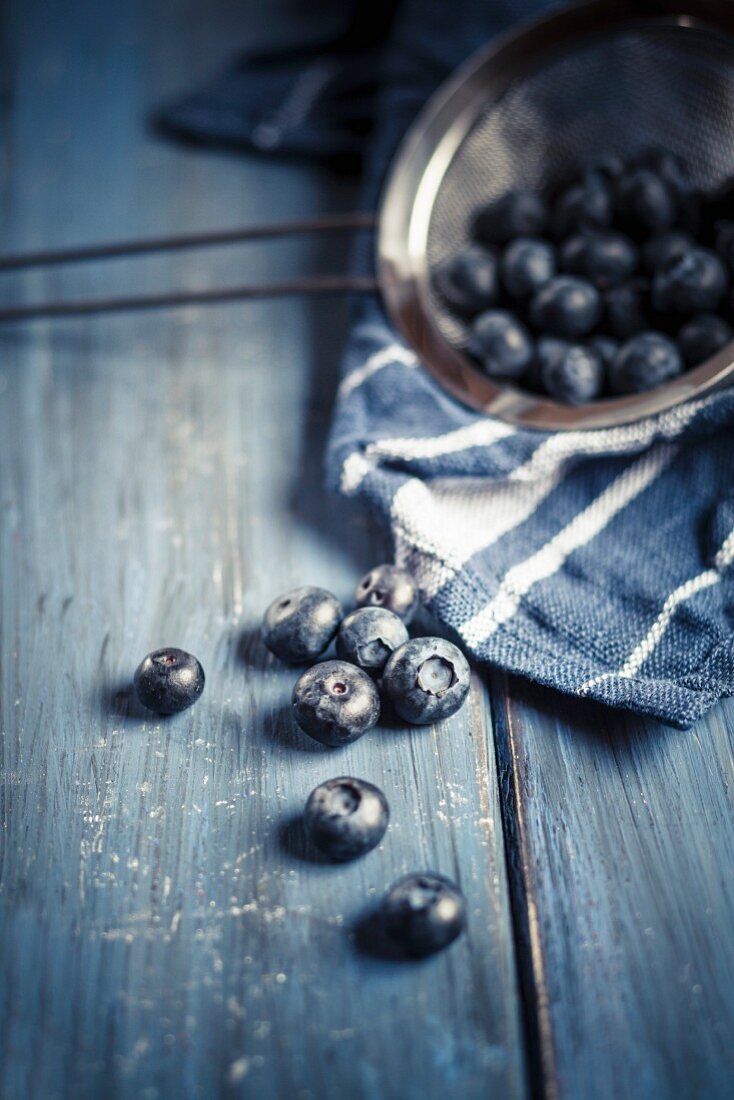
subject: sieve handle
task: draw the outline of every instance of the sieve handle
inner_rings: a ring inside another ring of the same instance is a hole
[[[70,248],[0,255],[0,273],[72,263],[95,261],[303,235],[318,235],[342,231],[373,230],[376,225],[376,214],[353,212],[223,230],[106,243]],[[28,305],[0,308],[0,323],[46,317],[83,315],[191,305],[203,305],[221,302],[304,295],[316,296],[376,292],[379,285],[374,277],[345,275],[320,275],[269,283],[236,285],[188,291],[174,291],[155,294],[41,302]]]

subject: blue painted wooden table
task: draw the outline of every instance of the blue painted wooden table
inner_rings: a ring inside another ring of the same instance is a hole
[[[41,1097],[388,1097],[729,1098],[734,1090],[734,833],[732,802],[734,704],[721,707],[689,734],[575,703],[496,674],[477,673],[466,710],[436,730],[380,728],[339,754],[322,750],[294,731],[287,710],[293,674],[266,655],[253,631],[264,606],[277,591],[297,583],[323,583],[347,598],[359,573],[386,553],[365,515],[324,495],[320,464],[347,317],[339,304],[282,302],[22,325],[0,331],[0,1096],[5,1100]],[[233,48],[280,30],[297,15],[286,0],[263,7],[254,0],[135,0],[110,10],[89,0],[30,0],[3,10],[0,52],[0,233],[3,251],[253,222],[353,206],[352,187],[304,167],[170,146],[146,131],[148,109],[217,68]],[[343,247],[300,241],[2,277],[2,300],[267,279],[344,263]],[[446,954],[420,964],[400,965],[363,953],[353,929],[394,877],[423,866],[457,876],[469,899],[470,933]],[[378,782],[393,804],[393,823],[381,848],[356,866],[311,863],[293,823],[316,782],[346,772]],[[156,721],[138,711],[127,692],[132,671],[145,651],[168,642],[196,651],[208,672],[207,690],[198,707],[174,720]]]

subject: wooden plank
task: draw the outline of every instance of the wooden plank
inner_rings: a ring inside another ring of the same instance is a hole
[[[342,753],[324,752],[293,731],[287,709],[294,674],[266,657],[253,631],[265,605],[279,590],[299,582],[323,583],[347,596],[361,570],[383,553],[364,514],[324,496],[321,457],[346,317],[343,306],[282,303],[41,324],[0,331],[0,643],[0,1095],[5,1098],[282,1096],[433,1097],[525,1096],[525,1072],[488,696],[478,682],[465,712],[438,730],[379,729]],[[193,230],[348,206],[351,190],[301,167],[173,148],[143,132],[145,110],[215,67],[250,34],[263,36],[261,5],[193,0],[185,4],[130,3],[117,8],[32,0],[4,16],[12,96],[3,105],[2,243],[5,249],[48,247],[169,230]],[[283,275],[343,259],[343,249],[300,242],[26,275],[1,283],[7,301],[49,293],[116,293],[125,289]],[[403,967],[359,952],[352,929],[395,876],[424,866],[458,876],[470,900],[471,932],[444,956]],[[335,867],[306,860],[292,823],[316,782],[346,771],[379,783],[393,804],[392,828],[380,849],[355,866]],[[145,651],[170,642],[199,655],[209,678],[202,701],[178,719],[157,722],[140,713],[127,694],[132,670]],[[269,5],[274,29],[289,7]]]
[[[734,704],[727,702],[688,732],[564,698],[531,685],[497,679],[495,720],[501,773],[507,777],[506,817],[517,842],[515,889],[524,899],[526,987],[532,989],[538,1009],[538,1037],[548,1096],[568,1100],[675,1097],[728,1098],[734,1085],[734,821],[732,806]]]

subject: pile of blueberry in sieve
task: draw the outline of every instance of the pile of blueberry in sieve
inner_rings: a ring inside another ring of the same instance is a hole
[[[572,405],[640,393],[664,384],[712,357],[734,338],[730,287],[734,264],[734,187],[730,182],[714,195],[697,192],[681,159],[668,151],[650,150],[625,162],[612,156],[586,170],[549,198],[531,191],[513,190],[473,217],[472,241],[435,273],[436,288],[451,310],[469,325],[469,350],[481,369],[493,379]]]

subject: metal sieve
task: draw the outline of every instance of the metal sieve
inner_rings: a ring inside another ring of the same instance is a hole
[[[595,0],[558,11],[524,26],[469,61],[433,97],[404,140],[391,171],[380,214],[378,248],[379,277],[385,303],[394,322],[438,381],[465,403],[516,424],[547,429],[603,428],[637,420],[722,386],[734,372],[734,344],[680,378],[648,393],[571,407],[490,380],[467,355],[467,329],[434,291],[430,274],[467,241],[474,212],[514,187],[548,190],[609,153],[627,157],[655,146],[681,155],[695,185],[709,191],[734,177],[734,4],[726,0]]]
[[[605,427],[632,422],[726,385],[734,371],[734,344],[676,380],[647,393],[571,407],[490,380],[467,354],[467,330],[434,292],[431,274],[467,241],[473,212],[515,187],[548,190],[608,153],[626,157],[655,146],[681,155],[695,185],[709,191],[734,177],[734,2],[724,0],[587,0],[521,26],[463,65],[431,99],[404,139],[390,170],[377,221],[377,280],[359,276],[319,276],[263,286],[240,286],[122,298],[52,302],[0,309],[0,321],[294,294],[380,291],[392,320],[440,384],[469,406],[523,426],[559,430]],[[0,270],[207,246],[298,233],[370,228],[376,220],[367,213],[274,225],[0,257]]]

